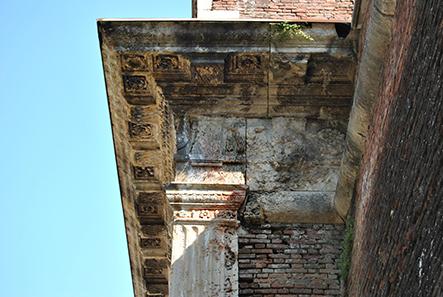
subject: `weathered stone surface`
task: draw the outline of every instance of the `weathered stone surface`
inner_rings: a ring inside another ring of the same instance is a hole
[[[394,35],[392,35],[392,9],[397,1],[385,0],[375,1],[358,1],[362,4],[360,9],[365,9],[363,15],[357,12],[359,23],[365,20],[364,28],[361,32],[359,48],[359,67],[356,75],[355,90],[353,98],[353,104],[349,118],[349,123],[344,154],[336,192],[335,202],[335,206],[340,216],[344,218],[346,217],[350,208],[354,193],[356,181],[362,156],[364,152],[368,136],[368,129],[371,124],[371,120],[374,115],[374,106],[378,98],[379,89],[383,83],[383,65],[387,58],[387,54],[390,49],[390,42]]]
[[[183,163],[176,162],[176,171],[175,182],[180,183],[203,183],[212,184],[216,183],[223,184],[244,184],[245,180],[245,165],[223,165],[215,163],[193,163],[189,162]]]
[[[176,168],[175,182],[225,184],[244,184],[245,180],[246,146],[246,120],[241,118],[227,118],[198,116],[200,117],[177,117],[176,124],[178,143],[177,141]]]
[[[335,191],[337,174],[343,149],[344,134],[343,129],[343,123],[334,121],[314,121],[303,118],[273,118],[271,119],[247,119],[247,150],[248,154],[247,175],[247,184],[251,191],[275,191],[279,190],[308,191]]]
[[[288,38],[284,40],[273,40],[274,30],[270,24],[265,22],[246,23],[242,22],[135,22],[103,22],[102,29],[111,39],[115,48],[127,51],[121,58],[123,77],[125,81],[127,101],[133,104],[143,104],[154,100],[151,90],[146,89],[147,74],[152,74],[176,114],[196,114],[230,116],[268,116],[273,109],[286,116],[294,115],[283,110],[279,106],[325,106],[346,108],[350,106],[352,94],[352,79],[340,80],[336,72],[353,70],[352,45],[349,39],[338,37],[332,24],[314,24],[305,30],[313,39]],[[310,81],[313,71],[320,73],[317,80]],[[335,61],[340,63],[342,67],[329,68]]]
[[[252,213],[244,214],[247,222],[258,223],[256,222],[290,223],[340,223],[341,221],[334,211],[333,203],[334,192],[317,192],[287,191],[277,191],[273,192],[250,192],[248,195],[248,201],[245,208]]]
[[[177,297],[198,297],[203,296],[226,297],[233,297],[238,296],[238,267],[237,256],[238,252],[237,233],[235,227],[212,225],[208,226],[197,224],[176,224],[174,227],[174,235],[170,293],[170,296]]]
[[[99,29],[122,197],[127,231],[135,293],[136,297],[168,295],[167,271],[171,254],[171,236],[179,224],[202,240],[195,247],[191,242],[185,250],[175,249],[174,258],[179,259],[179,253],[185,255],[175,273],[180,278],[193,264],[185,258],[204,253],[203,261],[196,266],[198,273],[210,273],[206,265],[209,261],[230,262],[220,250],[207,250],[198,245],[210,242],[235,251],[235,237],[229,228],[237,224],[236,212],[241,202],[229,195],[207,200],[201,188],[196,194],[185,187],[193,183],[215,187],[217,193],[226,184],[248,184],[256,197],[254,205],[250,199],[245,207],[244,218],[248,212],[257,217],[256,224],[265,220],[285,221],[303,221],[315,211],[324,216],[335,177],[343,137],[341,126],[346,122],[352,91],[352,80],[347,75],[352,69],[352,44],[350,39],[338,37],[333,24],[314,24],[305,31],[315,40],[297,39],[273,40],[273,25],[267,22],[240,22],[138,21],[99,21]],[[200,288],[196,296],[207,296],[208,287],[220,296],[236,295],[236,281],[211,276],[215,283],[199,282]],[[164,190],[172,180],[181,185],[178,193],[186,199],[172,198],[165,203]],[[265,198],[279,196],[285,213]],[[228,248],[225,243],[229,238],[233,245]],[[303,195],[311,190],[319,195]],[[336,65],[349,65],[339,69]],[[220,275],[226,270],[218,269]]]
[[[172,184],[167,191],[167,195],[174,212],[172,258],[172,269],[170,287],[170,295],[174,297],[191,297],[207,296],[230,297],[238,296],[238,270],[237,261],[238,247],[236,230],[238,226],[237,211],[245,198],[245,189],[243,185],[236,186],[214,185],[186,185]]]
[[[276,52],[275,54],[271,55],[272,60],[271,61],[270,83],[276,84],[281,83],[283,84],[300,85],[304,84],[305,76],[306,75],[308,62],[310,55],[306,53],[280,53]]]
[[[201,162],[207,161],[212,162],[239,163],[244,163],[245,159],[246,143],[245,139],[246,133],[246,120],[241,118],[204,117],[205,116],[193,117],[189,119],[189,131],[188,142],[180,147],[178,154],[185,154],[187,158],[192,161]]]

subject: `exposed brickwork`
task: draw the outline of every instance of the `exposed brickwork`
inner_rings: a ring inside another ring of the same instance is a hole
[[[343,236],[343,225],[318,224],[311,224],[271,225],[267,224],[247,229],[243,227],[239,233],[239,265],[240,297],[284,297],[340,296],[340,289],[339,272],[337,265],[341,250],[341,243]]]
[[[240,18],[276,18],[312,20],[327,20],[345,22],[351,22],[354,0],[266,0],[213,0],[212,5],[212,10],[235,10],[240,12]]]
[[[350,278],[349,296],[395,297],[399,296],[430,297],[439,297],[443,296],[443,144],[443,21],[443,6],[441,0],[424,1],[406,0],[397,2],[393,25],[393,38],[385,67],[384,81],[374,113],[374,119],[367,142],[367,146],[362,165],[356,198],[356,229]]]

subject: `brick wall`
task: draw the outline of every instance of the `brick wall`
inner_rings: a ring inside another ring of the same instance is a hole
[[[366,148],[356,192],[356,228],[350,277],[349,296],[394,297],[402,296],[425,297],[443,297],[443,118],[443,2],[439,0],[405,0],[396,2],[390,51],[385,53],[387,57],[384,76],[379,98],[374,110],[374,118],[366,142]],[[378,18],[371,15],[372,21],[377,22]]]
[[[340,22],[351,22],[354,0],[266,0],[212,0],[212,10],[227,10],[240,12],[240,18],[281,18],[290,19],[313,20],[328,20]]]
[[[341,250],[341,245],[344,229],[343,225],[309,224],[273,225],[268,224],[249,228],[241,227],[239,234],[239,272],[240,296],[267,297],[284,297],[340,296],[340,289],[339,272],[337,265]]]

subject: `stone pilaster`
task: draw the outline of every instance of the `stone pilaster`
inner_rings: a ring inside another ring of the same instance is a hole
[[[173,210],[173,221],[172,260],[169,291],[171,297],[198,297],[202,296],[225,297],[233,297],[238,296],[238,238],[237,231],[238,225],[237,212],[245,198],[245,187],[241,185],[232,186],[222,185],[182,184],[184,185],[173,184],[166,192],[168,200]]]

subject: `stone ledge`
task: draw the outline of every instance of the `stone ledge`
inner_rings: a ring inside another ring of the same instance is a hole
[[[333,205],[334,192],[312,192],[290,191],[278,191],[274,192],[252,192],[248,194],[248,198],[242,216],[245,222],[251,224],[260,224],[265,222],[278,223],[320,223],[343,224],[343,222],[336,212]]]

